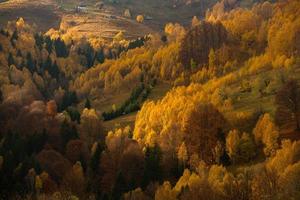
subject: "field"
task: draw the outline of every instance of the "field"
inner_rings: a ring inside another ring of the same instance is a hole
[[[195,16],[202,17],[205,15],[205,11],[209,8],[213,6],[216,0],[212,0],[192,1],[180,0],[182,1],[174,0],[163,0],[165,1],[157,0],[130,1],[121,1],[117,4],[112,4],[115,9],[115,13],[118,13],[118,15],[122,15],[125,9],[129,9],[132,16],[136,16],[141,14],[150,20],[146,20],[146,24],[153,29],[157,30],[161,30],[165,25],[165,24],[170,22],[175,23],[179,23],[183,25],[190,25],[191,19]]]
[[[36,1],[36,0],[32,1],[28,0],[11,0],[6,2],[0,3],[0,28],[6,25],[8,21],[14,21],[20,17],[22,17],[31,24],[35,24],[38,31],[42,31],[43,32],[48,30],[51,28],[58,28],[60,24],[61,17],[61,13],[57,9],[55,4],[49,0]]]
[[[198,3],[188,4],[170,0],[164,1],[152,1],[148,0],[142,1],[119,1],[119,3],[105,3],[103,8],[99,9],[96,5],[98,1],[85,1],[86,9],[75,12],[76,6],[80,5],[78,1],[69,0],[65,1],[55,0],[44,0],[40,1],[34,0],[10,0],[0,4],[0,27],[6,26],[7,21],[13,21],[22,16],[28,24],[36,24],[37,31],[45,32],[51,28],[58,29],[64,27],[64,32],[69,32],[78,36],[99,36],[105,39],[112,39],[114,35],[120,31],[123,31],[126,38],[133,39],[151,33],[163,30],[164,25],[169,22],[177,22],[185,25],[189,25],[193,16],[204,17],[205,10],[209,7],[213,5],[214,1],[208,3]],[[135,17],[140,14],[145,15],[145,21],[141,23],[136,22]],[[124,17],[124,10],[130,9],[131,18]]]
[[[113,120],[108,121],[104,122],[104,127],[106,131],[112,130],[116,128],[126,127],[128,124],[132,129],[134,126],[134,124],[136,117],[137,112],[136,112],[125,115],[124,115]],[[167,82],[162,82],[160,83],[154,87],[149,96],[148,100],[156,101],[164,97],[167,92],[172,88],[171,84]],[[120,95],[113,97],[115,98],[107,99],[106,101],[94,106],[98,109],[107,111],[111,109],[112,105],[115,101],[117,106],[127,98],[129,97],[129,94],[120,94]],[[119,104],[116,103],[118,102]]]
[[[0,4],[0,27],[4,27],[8,21],[14,21],[21,17],[23,17],[27,23],[36,25],[37,31],[45,32],[52,28],[57,30],[61,27],[67,27],[67,30],[63,30],[66,32],[70,32],[79,36],[99,36],[105,39],[111,39],[114,35],[120,31],[123,31],[126,38],[133,39],[153,32],[151,28],[148,28],[147,24],[140,24],[133,20],[127,19],[121,16],[117,16],[113,13],[114,11],[110,6],[102,10],[95,9],[94,5],[88,5],[86,12],[75,12],[75,6],[79,4],[72,2],[67,2],[62,4],[49,0],[40,1],[18,0],[14,0],[1,3]]]
[[[153,30],[144,24],[137,23],[136,21],[127,19],[121,16],[117,16],[113,15],[110,11],[101,12],[92,10],[94,11],[88,11],[88,13],[77,13],[79,14],[69,13],[65,14],[62,18],[62,26],[67,27],[66,31],[73,34],[77,33],[77,36],[99,36],[105,39],[112,39],[118,32],[123,31],[125,38],[130,39],[134,39],[148,34],[154,32]]]
[[[232,100],[233,104],[233,108],[225,113],[226,118],[231,122],[239,120],[246,120],[242,127],[238,127],[242,130],[251,133],[252,131],[252,127],[254,127],[257,120],[258,120],[259,114],[265,113],[269,113],[275,119],[276,110],[277,106],[275,100],[276,96],[276,92],[272,92],[266,93],[262,96],[258,93],[253,91],[255,86],[255,82],[257,79],[257,74],[248,76],[244,76],[242,80],[248,81],[252,87],[252,91],[248,92],[240,92],[241,80],[228,86],[227,88],[230,92],[229,96]],[[296,132],[289,124],[280,129],[280,140],[284,139],[299,140],[300,136],[299,132]],[[263,72],[270,80],[276,77],[276,73],[280,73],[280,69],[278,70],[274,69],[272,70],[267,70]],[[299,81],[300,69],[296,69],[292,77],[288,77]],[[274,84],[274,88],[278,91],[282,85]],[[247,115],[253,115],[249,118],[247,118]],[[241,117],[236,117],[239,115]]]

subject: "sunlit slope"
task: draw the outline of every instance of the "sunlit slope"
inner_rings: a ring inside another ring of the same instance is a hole
[[[0,3],[0,26],[5,26],[8,21],[16,21],[19,17],[23,17],[28,23],[32,24],[36,24],[37,30],[42,31],[46,31],[51,28],[58,28],[60,23],[61,16],[57,9],[55,4],[50,0],[45,0],[39,1],[35,0],[31,1],[27,0],[11,0],[6,2]]]

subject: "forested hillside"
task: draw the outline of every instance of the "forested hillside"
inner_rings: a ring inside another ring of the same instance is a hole
[[[187,200],[262,200],[285,199],[300,199],[300,2],[296,0],[278,1],[248,1],[222,0],[206,11],[205,18],[193,17],[189,24],[167,23],[162,31],[130,40],[120,31],[109,41],[96,37],[88,37],[53,28],[43,34],[21,17],[14,21],[10,21],[0,31],[0,199],[70,199]],[[177,5],[186,6],[195,5],[206,1],[173,1]],[[110,5],[124,6],[124,1],[103,1]],[[129,5],[143,5],[129,0]]]

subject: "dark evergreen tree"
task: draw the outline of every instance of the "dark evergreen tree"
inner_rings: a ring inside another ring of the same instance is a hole
[[[8,56],[7,62],[8,60],[8,66],[14,65],[15,63],[12,53],[10,52]]]
[[[75,126],[73,125],[72,127],[65,119],[64,121],[61,125],[60,131],[60,135],[62,139],[62,149],[66,149],[65,148],[67,144],[70,140],[77,139],[79,138],[77,130]]]
[[[35,41],[36,46],[40,49],[38,50],[42,50],[44,41],[43,40],[43,36],[40,34],[37,33],[34,35]]]
[[[16,57],[17,56],[18,57],[22,57],[22,54],[19,48],[17,51]]]
[[[91,108],[91,104],[89,98],[86,98],[85,104],[85,108],[90,109]]]
[[[173,158],[175,161],[174,163],[176,164],[172,166],[171,171],[172,176],[176,178],[177,179],[179,179],[182,175],[186,166],[183,162],[179,161],[180,160],[177,157]]]
[[[144,45],[145,43],[148,39],[147,37],[141,37],[143,38],[139,38],[130,42],[129,43],[128,48],[127,46],[127,50],[138,48]],[[125,49],[123,49],[121,47],[120,52],[120,53]]]
[[[48,56],[46,60],[42,65],[42,70],[44,71],[48,71],[49,75],[50,73],[50,72],[52,65],[52,61],[50,56]]]
[[[18,39],[18,32],[15,30],[12,35],[10,41],[12,46],[15,47],[15,41],[19,40]]]
[[[81,116],[79,111],[74,107],[71,106],[67,108],[67,112],[69,115],[72,121],[77,121],[75,122],[80,123],[80,116]]]
[[[46,130],[44,129],[42,133],[36,133],[32,135],[30,135],[27,139],[26,145],[27,149],[27,151],[28,155],[32,155],[34,153],[39,153],[43,148],[47,140],[48,135],[47,134]]]
[[[48,71],[52,77],[58,79],[59,77],[59,68],[55,60],[53,64],[51,68],[50,66],[50,70],[49,68]]]
[[[226,136],[224,132],[221,128],[219,128],[217,133],[217,137],[220,142],[225,145],[226,143]]]
[[[61,105],[59,106],[59,110],[60,112],[64,110],[70,106],[74,104],[77,104],[78,102],[77,96],[75,91],[72,92],[66,91],[63,97]]]
[[[231,163],[230,158],[226,151],[224,151],[220,158],[220,164],[222,164],[224,166],[229,166]]]
[[[53,43],[50,37],[48,36],[46,36],[44,40],[44,41],[46,45],[46,49],[50,55],[52,53]]]
[[[75,91],[72,91],[70,94],[70,98],[71,104],[77,104],[78,102],[78,100],[77,95]]]
[[[40,138],[34,135],[27,138],[22,137],[17,133],[13,133],[9,131],[4,135],[2,144],[0,147],[0,152],[3,157],[5,162],[3,162],[0,172],[0,186],[1,190],[0,195],[1,200],[4,195],[10,195],[16,191],[20,194],[24,194],[29,191],[26,188],[25,176],[26,176],[29,169],[34,168],[38,174],[40,172],[40,168],[33,155],[33,153],[37,153],[41,148],[41,140],[37,138]],[[28,149],[29,146],[36,149],[33,151]],[[10,199],[9,197],[4,199]],[[36,148],[39,147],[39,149]]]
[[[105,57],[102,49],[97,52],[95,57],[96,57],[97,62],[102,63],[100,64],[104,63],[105,59]]]
[[[112,59],[113,58],[113,54],[110,48],[108,51],[108,56],[107,54],[108,58],[108,59]]]
[[[123,194],[129,190],[128,188],[130,187],[126,184],[126,183],[125,179],[121,171],[120,171],[117,176],[117,177],[112,193],[112,198],[115,200],[119,200],[121,198],[122,194]]]
[[[30,52],[28,52],[26,58],[26,65],[30,72],[33,73],[35,70],[35,64],[33,60],[32,56]]]
[[[101,153],[104,149],[101,144],[98,143],[95,151],[91,158],[90,163],[90,167],[93,174],[96,174],[98,169],[99,169],[100,161]]]
[[[85,55],[86,59],[86,67],[89,68],[93,66],[94,64],[95,57],[94,56],[94,50],[90,45],[89,43],[87,47],[87,48],[84,55]]]
[[[66,58],[68,55],[68,51],[67,47],[64,42],[64,41],[59,38],[54,41],[55,50],[57,57],[62,57]]]
[[[155,147],[146,147],[145,158],[145,169],[143,179],[143,187],[146,187],[150,181],[161,181],[162,179],[162,172],[161,163],[162,153],[159,146],[157,145],[153,146]]]
[[[143,91],[142,96],[142,101],[144,102],[148,97],[151,91],[152,90],[148,87]]]
[[[11,39],[14,40],[18,40],[18,34],[17,30],[15,30],[12,35]]]
[[[161,36],[161,41],[165,43],[169,40],[168,39],[166,35],[162,35],[164,36]]]
[[[25,62],[24,60],[26,59],[22,59],[21,63],[18,68],[18,69],[22,69],[21,70],[25,67],[26,67]]]

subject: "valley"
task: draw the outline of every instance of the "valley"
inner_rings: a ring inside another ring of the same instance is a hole
[[[291,200],[300,199],[300,0],[73,0],[72,0],[0,0],[0,199],[25,200],[207,200]]]

